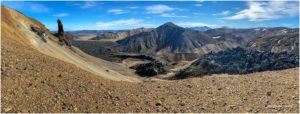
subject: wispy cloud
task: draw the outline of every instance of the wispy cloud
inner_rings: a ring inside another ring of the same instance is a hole
[[[20,1],[16,2],[5,2],[4,4],[14,9],[16,9],[22,11],[26,10],[27,11],[35,13],[42,13],[49,12],[50,10],[50,8],[46,6],[43,4],[42,4],[35,2],[25,2]]]
[[[140,7],[136,6],[129,6],[126,8],[131,9],[138,9]]]
[[[192,14],[197,15],[201,15],[205,13],[195,12]]]
[[[206,0],[194,0],[197,2],[204,2]]]
[[[69,16],[69,14],[67,13],[58,13],[60,14],[55,14],[52,16],[58,17],[62,17]]]
[[[174,8],[166,5],[159,4],[157,5],[153,5],[146,7],[147,13],[151,13],[156,14],[163,13],[176,10],[178,8]]]
[[[118,14],[122,14],[130,12],[125,10],[119,9],[111,9],[106,11],[109,13]]]
[[[232,13],[230,12],[232,11],[226,10],[224,11],[223,11],[220,13],[213,14],[213,16],[227,16]]]
[[[78,2],[79,1],[73,2],[69,2],[69,1],[65,3],[68,5],[73,5],[79,7],[81,9],[93,8],[98,6],[102,4],[102,2],[92,1]]]
[[[99,5],[99,2],[90,1],[86,1],[81,7],[83,9],[87,8],[91,8],[95,7]]]
[[[29,6],[29,7],[31,11],[35,12],[39,12],[43,13],[44,12],[48,12],[49,10],[49,8],[41,4],[34,3]]]
[[[97,22],[96,25],[98,28],[105,30],[106,28],[106,30],[109,29],[113,29],[124,28],[125,25],[125,28],[133,28],[137,26],[135,25],[139,25],[139,27],[141,23],[142,25],[143,20],[139,19],[136,19],[132,18],[130,19],[123,19],[114,21],[106,22]]]
[[[187,18],[189,16],[177,15],[173,13],[169,14],[170,13],[164,13],[159,16],[163,17],[174,18]]]
[[[201,4],[195,4],[195,6],[200,7],[204,5]]]
[[[181,22],[176,24],[180,25],[178,26],[187,27],[196,27],[203,26],[207,26],[211,27],[215,25],[205,24],[207,23],[195,22]]]
[[[245,19],[251,21],[257,21],[272,20],[282,18],[288,16],[297,16],[299,13],[299,6],[298,2],[277,1],[263,2],[258,2],[250,1],[252,2],[248,2],[248,8],[240,11],[235,14],[236,15],[225,17],[225,19],[232,20],[238,20]]]

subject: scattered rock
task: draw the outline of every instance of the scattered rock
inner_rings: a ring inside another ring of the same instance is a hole
[[[192,88],[192,85],[188,84],[190,85],[187,85],[188,88]]]
[[[73,110],[74,106],[72,104],[68,103],[63,103],[62,109],[65,110]]]
[[[271,91],[269,91],[265,94],[268,96],[271,96]]]
[[[162,104],[163,103],[159,100],[158,100],[155,105],[157,106],[161,106]]]
[[[14,113],[12,111],[14,110],[10,107],[6,107],[5,109],[4,107],[4,112],[10,113]]]
[[[181,106],[185,106],[185,104],[186,103],[182,102],[178,104]]]
[[[128,106],[131,104],[128,102],[126,102],[125,105]]]

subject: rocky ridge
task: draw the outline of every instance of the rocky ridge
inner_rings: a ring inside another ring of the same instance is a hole
[[[148,54],[152,54],[156,56],[165,58],[169,59],[173,61],[175,60],[175,54],[182,54],[184,57],[177,59],[182,60],[189,58],[194,59],[202,55],[212,51],[215,52],[219,51],[223,49],[230,48],[234,47],[236,45],[231,45],[227,43],[223,43],[216,40],[207,35],[200,31],[196,31],[188,29],[183,28],[172,23],[168,22],[148,32],[142,32],[138,34],[134,35],[118,41],[116,42],[120,45],[116,48],[123,52],[143,53]]]

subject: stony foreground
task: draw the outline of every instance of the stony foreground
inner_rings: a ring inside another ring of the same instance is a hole
[[[6,38],[2,38],[2,56],[1,67],[2,75],[1,94],[2,104],[1,111],[4,112],[299,112],[298,108],[299,92],[298,79],[299,69],[297,68],[279,71],[265,72],[249,74],[241,76],[215,75],[199,78],[192,78],[181,80],[148,82],[138,83],[114,81],[104,79],[82,70],[73,65],[64,62],[42,54],[29,47],[20,43],[14,42]]]

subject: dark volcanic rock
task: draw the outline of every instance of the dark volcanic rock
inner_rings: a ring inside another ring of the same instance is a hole
[[[38,27],[37,26],[31,25],[31,31],[35,32],[41,39],[42,41],[47,42],[46,37],[47,37],[45,33],[45,31]]]
[[[136,74],[139,74],[140,76],[151,77],[149,76],[154,76],[159,74],[163,74],[166,73],[166,69],[165,69],[163,64],[162,63],[157,61],[152,61],[154,62],[144,63],[146,64],[141,64],[130,67],[131,68],[136,70]]]
[[[71,46],[71,44],[69,40],[70,39],[67,39],[64,32],[63,25],[60,19],[57,20],[58,26],[58,32],[54,35],[57,36],[59,38],[59,42],[63,44],[66,44],[67,46]]]
[[[255,72],[270,70],[278,70],[296,67],[300,66],[299,65],[299,55],[294,53],[283,52],[279,53],[265,52],[261,52],[254,50],[245,50],[242,48],[235,48],[233,49],[229,49],[218,53],[212,54],[208,54],[193,63],[191,66],[184,70],[180,72],[175,76],[178,78],[184,78],[187,76],[200,76],[210,74],[228,73],[229,74],[239,74]]]

